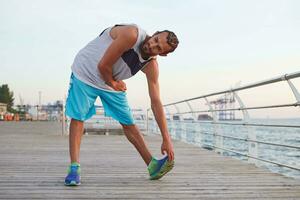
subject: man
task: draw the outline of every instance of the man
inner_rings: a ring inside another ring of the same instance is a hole
[[[81,138],[84,128],[83,123],[95,113],[94,103],[98,95],[102,102],[106,116],[110,116],[119,121],[123,128],[125,134],[128,139],[135,147],[140,154],[147,166],[149,173],[151,179],[158,179],[171,170],[174,164],[174,152],[172,142],[169,135],[166,120],[159,93],[158,70],[157,55],[164,56],[176,49],[178,44],[178,40],[175,34],[169,31],[156,32],[152,37],[148,36],[145,31],[136,25],[116,25],[106,29],[96,38],[89,43],[76,55],[72,68],[72,72],[66,107],[66,113],[71,119],[70,127],[69,144],[71,164],[68,169],[68,174],[65,180],[65,185],[80,185],[80,173],[79,154]],[[163,140],[161,147],[162,154],[166,153],[168,155],[160,160],[155,159],[151,154],[145,143],[142,135],[134,123],[133,117],[127,102],[126,93],[126,85],[123,80],[131,77],[136,74],[140,70],[144,72],[147,78],[149,94],[151,101],[151,107],[161,132]]]

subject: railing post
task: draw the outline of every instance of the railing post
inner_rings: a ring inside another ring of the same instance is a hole
[[[287,78],[285,74],[283,77],[282,75],[282,80],[286,80],[290,87],[290,89],[291,89],[298,104],[300,103],[300,94],[297,89],[292,82],[288,79]]]
[[[182,116],[181,116],[179,107],[175,104],[174,105],[174,106],[176,110],[179,117],[179,120],[176,120],[172,119],[176,122],[173,122],[177,125],[175,126],[176,132],[175,130],[176,134],[176,138],[182,139],[183,137],[185,140],[185,136],[182,135],[185,134],[183,129],[182,126],[183,128],[182,121]]]
[[[213,124],[214,130],[214,145],[220,148],[215,148],[215,152],[219,153],[219,154],[223,155],[223,149],[222,151],[223,145],[223,138],[222,136],[218,136],[220,133],[220,127],[219,120],[217,114],[212,107],[212,106],[206,97],[204,98],[213,116],[213,118],[214,126]]]
[[[250,120],[250,116],[248,112],[245,108],[245,106],[243,102],[236,92],[233,92],[234,96],[237,100],[239,104],[243,114],[243,121],[245,125],[247,132],[247,139],[254,141],[256,141],[256,134],[254,130],[253,132],[253,127],[248,127],[247,124]],[[248,154],[249,156],[257,158],[258,156],[258,146],[256,142],[248,142]],[[248,162],[251,163],[257,164],[257,160],[252,158],[248,158]]]
[[[193,136],[193,138],[189,138],[194,142],[197,128],[197,124],[199,123],[195,123],[198,121],[196,121],[197,119],[196,115],[189,101],[186,101],[187,104],[193,117],[192,125],[191,123],[188,129],[187,127],[186,130],[190,130],[191,132],[191,134],[188,134],[187,132],[187,136],[192,134]]]
[[[190,101],[186,101],[187,104],[192,114],[194,120],[196,120],[196,115],[192,107],[189,102]]]

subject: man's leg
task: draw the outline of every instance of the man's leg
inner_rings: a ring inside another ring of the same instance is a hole
[[[148,148],[145,143],[144,139],[137,126],[135,125],[125,125],[121,124],[123,128],[125,134],[127,138],[135,147],[140,154],[147,166],[148,166],[151,161],[152,157],[152,156]]]
[[[168,157],[158,160],[153,157],[152,156],[147,146],[146,145],[143,137],[136,125],[125,125],[128,124],[134,124],[134,119],[127,101],[126,94],[125,92],[114,92],[101,91],[99,94],[104,108],[107,115],[112,117],[116,120],[120,122],[123,128],[125,134],[128,139],[135,147],[143,159],[147,166],[148,171],[151,179],[159,179],[172,169],[174,162],[168,162]]]
[[[95,115],[95,110],[94,103],[97,97],[97,89],[90,86],[79,80],[72,74],[71,76],[70,85],[68,93],[68,97],[66,103],[66,115],[71,118],[69,140],[69,147],[70,159],[71,163],[68,169],[68,174],[65,179],[65,185],[72,186],[80,184],[80,166],[79,161],[81,139],[83,134],[84,129],[84,125],[83,121],[90,118],[94,113]]]
[[[79,163],[79,159],[80,149],[81,140],[83,133],[84,126],[84,122],[79,120],[71,119],[70,127],[69,140],[69,148],[71,163],[75,163],[73,162]]]
[[[72,118],[71,121],[70,126],[69,143],[69,147],[70,157],[71,163],[68,169],[68,174],[65,179],[65,185],[70,186],[80,185],[80,169],[79,158],[80,148],[81,138],[83,134],[83,122],[81,121],[76,120]]]
[[[160,160],[153,158],[149,150],[146,145],[142,135],[138,129],[136,125],[122,125],[123,127],[124,132],[129,141],[133,144],[140,154],[145,162],[150,176],[150,179],[153,180],[159,179],[162,177],[172,169],[174,165],[174,162],[168,162],[168,158],[166,157]]]

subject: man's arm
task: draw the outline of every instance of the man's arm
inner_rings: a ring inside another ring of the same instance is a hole
[[[143,70],[143,71],[146,75],[148,84],[149,95],[151,100],[151,107],[158,125],[162,135],[163,141],[161,148],[161,151],[162,155],[165,151],[166,152],[169,158],[169,160],[174,160],[174,154],[173,145],[168,131],[167,122],[165,116],[164,110],[160,99],[160,94],[158,78],[159,74],[158,64],[156,60],[157,59],[152,59],[147,65]]]
[[[124,82],[122,81],[116,81],[113,79],[112,68],[113,64],[121,57],[123,53],[131,48],[135,43],[137,39],[138,34],[136,28],[132,26],[119,26],[113,28],[110,33],[111,36],[114,41],[111,44],[106,51],[104,55],[98,64],[98,68],[105,82],[116,90],[120,90],[122,91],[126,90],[126,86]]]

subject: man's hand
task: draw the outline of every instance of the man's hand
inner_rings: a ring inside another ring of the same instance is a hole
[[[173,161],[174,159],[174,152],[173,145],[171,140],[164,140],[161,146],[161,152],[162,154],[166,154],[168,155],[168,159],[169,161]]]
[[[117,81],[112,81],[110,84],[110,85],[114,90],[119,91],[125,91],[127,90],[125,82],[124,82],[121,80]]]

